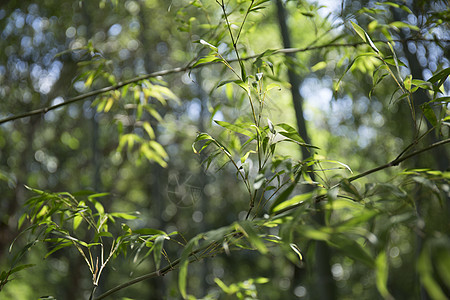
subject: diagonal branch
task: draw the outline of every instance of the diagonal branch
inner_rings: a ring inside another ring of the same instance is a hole
[[[46,113],[50,111],[100,94],[119,89],[127,85],[141,81],[150,78],[183,72],[194,69],[203,67],[209,65],[221,63],[219,62],[210,62],[194,66],[195,63],[189,63],[187,66],[164,70],[138,76],[125,81],[119,82],[118,84],[91,91],[71,98],[61,103],[51,106],[40,108],[20,114],[10,116],[6,118],[0,119],[0,125],[12,121]],[[357,47],[367,44],[364,42],[356,42],[354,43],[334,43],[302,48],[288,48],[278,49],[269,54],[262,53],[242,58],[239,60],[244,61],[254,59],[263,56],[272,56],[278,54],[283,54],[304,52],[328,48],[349,47]],[[421,41],[436,42],[432,39],[409,38],[404,40],[392,40],[396,42],[405,41]],[[377,40],[372,42],[376,43],[383,43],[386,41]],[[239,59],[231,59],[227,62],[235,62]],[[448,43],[450,40],[440,40],[438,41]]]
[[[362,173],[348,178],[349,183],[350,182],[366,176],[368,175],[376,172],[390,167],[399,165],[402,162],[412,157],[420,154],[427,151],[439,146],[449,143],[450,143],[450,139],[446,139],[432,144],[426,147],[419,150],[417,150],[407,155],[400,157],[398,157],[390,162],[381,166],[372,169],[364,172]]]
[[[348,181],[351,182],[364,177],[373,173],[398,165],[402,162],[410,158],[430,150],[439,146],[444,145],[450,143],[450,138],[432,144],[426,147],[413,152],[407,155],[403,156],[399,156],[390,162],[385,164],[366,171],[357,175],[347,178]],[[303,205],[304,201],[299,203],[295,204],[282,209],[276,212],[275,215],[279,215]],[[326,194],[324,195],[315,196],[314,201],[319,202],[325,199],[327,196]],[[341,182],[330,188],[332,189],[341,185]]]

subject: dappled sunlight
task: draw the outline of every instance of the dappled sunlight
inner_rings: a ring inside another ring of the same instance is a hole
[[[17,299],[132,299],[350,299],[414,299],[422,295],[443,300],[449,289],[450,238],[448,233],[449,165],[449,95],[450,81],[448,9],[440,0],[413,4],[409,1],[334,1],[234,0],[202,1],[128,0],[62,1],[27,3],[7,0],[0,10],[0,164],[0,298]]]

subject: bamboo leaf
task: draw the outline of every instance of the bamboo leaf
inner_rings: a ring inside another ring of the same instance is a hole
[[[83,217],[79,214],[77,214],[73,219],[73,230],[76,230],[79,226],[81,223],[83,219]]]
[[[151,139],[155,139],[155,134],[153,129],[149,123],[150,122],[144,122],[143,125],[143,127],[147,133],[150,138]]]
[[[168,236],[164,235],[160,235],[155,239],[153,248],[154,246],[153,252],[155,264],[157,270],[160,268],[162,252],[164,242],[166,239],[170,239]]]
[[[249,221],[242,221],[237,223],[238,227],[243,234],[248,238],[253,247],[255,247],[260,253],[265,254],[268,252],[267,248],[264,243],[262,239],[259,237],[257,233],[253,227],[255,225]]]
[[[364,30],[365,29],[363,29],[358,25],[352,21],[350,21],[352,26],[355,31],[360,37],[364,42],[367,42],[366,38],[366,34]]]
[[[212,62],[223,61],[223,59],[222,59],[215,54],[212,54],[201,58],[191,66],[194,67],[195,67],[199,65],[204,64],[210,63]]]
[[[422,108],[423,113],[426,118],[430,123],[434,127],[438,125],[438,121],[436,115],[434,111],[429,103],[424,103],[426,104],[421,105],[421,110]]]
[[[230,130],[253,138],[254,134],[248,129],[251,125],[250,123],[244,124],[233,124],[223,121],[214,120],[214,122],[220,126]]]
[[[422,251],[417,262],[417,269],[420,275],[420,280],[428,293],[432,299],[447,299],[446,295],[442,290],[439,284],[433,276],[433,264],[431,258],[431,252],[427,244]]]
[[[218,50],[218,48],[209,43],[202,39],[199,40],[199,41],[202,45],[206,45],[207,46],[213,50],[217,52]]]
[[[385,300],[386,299],[394,299],[390,294],[387,287],[388,275],[389,267],[385,251],[382,251],[377,257],[375,262],[376,268],[376,285],[378,290]]]
[[[310,193],[306,193],[298,195],[295,196],[290,199],[280,203],[273,208],[272,212],[275,213],[284,209],[291,206],[300,204],[310,199],[311,199],[312,195],[311,191]]]
[[[69,241],[68,242],[62,243],[55,247],[44,256],[44,258],[46,258],[55,252],[63,248],[65,248],[73,245],[73,243]]]
[[[414,25],[408,24],[404,22],[400,21],[394,21],[389,24],[390,27],[402,28],[408,28],[415,31],[420,31],[420,28]]]
[[[293,182],[280,194],[272,204],[269,210],[269,211],[272,215],[275,211],[274,210],[278,205],[286,200],[290,195],[293,191],[301,176],[301,172],[299,172],[296,176]]]
[[[301,262],[303,259],[303,257],[299,248],[296,244],[292,243],[290,243],[290,246],[293,251],[297,254]]]
[[[191,255],[193,250],[198,244],[198,242],[201,236],[196,236],[187,243],[183,250],[182,254],[180,258],[180,268],[178,282],[179,289],[183,299],[187,298],[186,288],[187,282],[187,276],[188,270],[189,258]]]
[[[112,212],[114,213],[109,213],[109,215],[113,216],[111,217],[121,218],[126,220],[130,220],[137,219],[138,217],[134,215],[126,213],[116,212]]]
[[[325,61],[320,61],[322,62],[319,62],[313,66],[311,67],[311,71],[314,72],[321,70],[325,68],[326,68],[327,64]]]

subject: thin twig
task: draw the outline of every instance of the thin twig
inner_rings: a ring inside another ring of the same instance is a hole
[[[118,84],[91,91],[71,98],[61,103],[55,105],[37,109],[20,114],[14,115],[0,120],[0,125],[11,121],[33,116],[43,114],[56,109],[100,94],[119,89],[127,85],[151,78],[173,74],[204,67],[209,65],[222,63],[220,62],[210,62],[194,66],[193,62],[184,67],[179,67],[155,72],[135,77],[125,81],[119,82]],[[278,54],[283,54],[304,52],[328,48],[341,47],[355,47],[365,45],[367,44],[364,42],[358,42],[354,43],[334,43],[302,48],[288,48],[278,49],[266,56],[272,56]],[[424,39],[410,38],[412,39],[398,40],[394,40],[395,42],[408,41],[425,41],[432,42],[435,40],[429,39]],[[258,54],[242,58],[240,58],[241,61],[245,61],[257,58],[264,54],[264,52]],[[228,60],[228,62],[235,62],[240,60],[237,58]],[[386,41],[372,41],[377,44]],[[450,42],[450,40],[438,40],[442,42]]]
[[[364,172],[362,173],[348,178],[349,183],[350,182],[366,176],[368,175],[376,172],[390,167],[399,165],[402,162],[412,157],[427,151],[431,149],[445,144],[450,143],[450,138],[449,138],[432,144],[426,147],[411,153],[402,157],[398,157],[390,162],[381,166],[372,169]]]
[[[402,157],[398,157],[390,162],[375,168],[369,170],[357,175],[347,178],[348,181],[351,182],[381,170],[396,166],[402,162],[410,158],[437,147],[445,144],[450,143],[450,138],[432,144],[426,147],[411,153]],[[289,206],[274,213],[275,216],[279,215],[296,208],[302,205],[304,203],[302,202]],[[326,198],[327,194],[323,195],[315,196],[314,201],[319,202]],[[340,186],[341,183],[339,183],[330,188],[331,189]]]

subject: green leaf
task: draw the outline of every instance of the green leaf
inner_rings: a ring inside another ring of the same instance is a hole
[[[335,160],[331,160],[325,159],[327,160],[321,160],[321,162],[326,162],[340,165],[341,166],[348,170],[352,175],[353,173],[353,172],[350,167],[346,164],[343,163]]]
[[[142,229],[138,229],[131,231],[134,233],[142,235],[165,235],[167,234],[163,231],[151,228],[140,228]]]
[[[273,208],[272,213],[276,213],[288,207],[300,204],[312,198],[312,192],[309,193],[306,193],[298,195],[297,195],[286,201],[282,202],[274,207]]]
[[[35,264],[23,264],[25,265],[20,265],[10,270],[9,275],[11,275],[12,274],[28,268],[35,266]]]
[[[314,72],[318,71],[322,69],[326,68],[327,64],[325,61],[320,61],[322,62],[319,62],[313,66],[311,67],[311,71]]]
[[[315,146],[308,144],[305,143],[298,133],[281,132],[277,132],[281,135],[282,135],[288,139],[281,140],[280,142],[282,141],[286,141],[293,142],[301,146],[306,147],[320,149],[316,146]]]
[[[362,39],[365,43],[366,42],[378,55],[380,52],[377,48],[373,42],[370,37],[365,30],[355,23],[351,21],[352,26],[355,31]]]
[[[253,150],[250,150],[246,152],[241,158],[241,162],[242,164],[245,163],[245,162],[250,154],[253,153],[257,153]]]
[[[343,190],[351,195],[355,196],[357,200],[361,200],[362,198],[359,192],[355,186],[346,178],[340,182],[340,185]]]
[[[391,43],[389,42],[387,43],[391,51],[393,56],[392,56],[394,63],[396,67],[398,77],[401,78],[401,73],[399,68],[400,62],[397,58],[396,52],[395,52],[393,47]],[[388,59],[384,59],[384,62],[389,63],[389,61]]]
[[[108,237],[113,238],[113,237],[112,233],[108,232],[98,232],[100,233],[96,233],[95,236],[94,240],[98,239],[96,238],[104,237]]]
[[[394,21],[389,24],[390,27],[403,28],[408,28],[415,31],[420,31],[420,28],[414,25],[408,24],[404,22],[400,21]]]
[[[19,219],[18,224],[18,228],[19,230],[22,226],[24,221],[28,218],[28,214],[24,213]]]
[[[380,52],[375,45],[368,34],[367,33],[366,31],[365,34],[367,42],[372,49],[377,53],[379,54]]]
[[[73,221],[73,230],[76,230],[79,226],[81,223],[83,219],[83,218],[80,213],[78,213],[74,216]]]
[[[221,61],[223,61],[223,59],[222,59],[215,54],[212,54],[201,58],[195,62],[192,66],[193,67],[195,67],[199,65],[204,64]]]
[[[222,290],[223,291],[227,294],[229,295],[233,293],[229,287],[224,283],[223,282],[223,281],[216,277],[214,280],[215,282]]]
[[[365,29],[363,29],[358,25],[352,21],[350,21],[352,26],[355,31],[360,37],[364,42],[367,42],[366,38],[366,34],[364,30]]]
[[[73,245],[73,243],[69,241],[68,242],[62,243],[55,247],[44,256],[44,258],[46,258],[55,252],[63,248],[65,248]]]
[[[248,129],[251,125],[250,123],[238,124],[233,124],[223,121],[214,120],[215,124],[216,123],[220,126],[230,130],[247,136],[251,137],[255,136],[253,135],[255,134]]]
[[[255,247],[260,253],[265,254],[268,252],[267,248],[264,243],[262,239],[260,238],[253,227],[254,225],[252,222],[248,221],[242,221],[237,223],[238,227],[243,234],[248,238],[253,247]]]
[[[426,245],[422,251],[417,262],[417,269],[420,276],[420,280],[428,293],[432,299],[447,299],[446,295],[442,290],[438,282],[433,277],[434,272],[433,271],[433,264],[431,258],[431,253],[429,245]]]
[[[330,239],[330,234],[324,231],[325,230],[320,230],[313,228],[305,226],[303,226],[301,231],[300,234],[305,237],[314,240],[325,241],[329,241]]]
[[[368,52],[370,53],[363,53],[355,57],[347,67],[339,79],[334,85],[334,93],[336,94],[339,89],[341,83],[343,78],[346,74],[352,67],[358,59],[368,56],[377,57],[377,54],[372,52]]]
[[[160,267],[162,252],[164,242],[166,239],[170,239],[168,236],[164,235],[160,235],[155,239],[153,252],[156,269],[158,270]]]
[[[329,243],[337,249],[345,253],[345,255],[355,259],[363,263],[369,267],[374,268],[375,266],[375,262],[371,255],[365,250],[366,249],[352,237],[349,237],[344,234],[332,234],[330,237]]]
[[[449,247],[444,247],[438,251],[437,252],[436,256],[436,260],[438,263],[436,265],[437,270],[440,277],[447,287],[450,287],[450,252],[448,248]]]
[[[244,81],[240,80],[237,80],[233,81],[234,83],[243,89],[245,90],[248,95],[250,94],[250,90],[248,84],[247,85]]]
[[[155,139],[155,134],[153,129],[149,123],[150,122],[144,122],[143,125],[142,125],[145,130],[150,138],[151,139]]]
[[[183,299],[186,299],[187,295],[186,291],[187,277],[189,258],[191,255],[194,247],[196,247],[201,236],[198,235],[190,240],[186,245],[184,248],[180,258],[180,268],[178,282],[179,289]]]
[[[414,14],[413,13],[406,5],[403,5],[395,3],[388,1],[380,3],[381,2],[376,2],[377,5],[386,5],[391,6],[396,8],[400,8],[410,14]]]
[[[162,145],[155,141],[149,141],[148,143],[151,148],[161,157],[165,159],[168,158],[168,154],[167,153],[164,149]]]
[[[439,89],[441,85],[445,82],[447,78],[450,74],[450,67],[440,71],[431,77],[428,81],[429,82],[433,84],[434,84],[439,81],[439,82],[436,87],[436,89]]]
[[[290,246],[293,251],[297,254],[301,262],[303,259],[303,257],[299,248],[296,244],[292,243],[290,243]]]
[[[376,285],[378,290],[385,300],[386,299],[394,299],[390,294],[387,287],[388,277],[389,266],[387,258],[386,253],[385,251],[382,251],[377,257],[375,261],[376,269]]]
[[[98,201],[93,200],[95,201],[93,201],[94,205],[95,208],[99,214],[104,214],[105,210],[104,212],[104,208],[102,204]]]
[[[129,220],[137,219],[138,217],[134,215],[127,213],[115,212],[108,214],[111,215],[113,217],[120,218],[124,219]]]
[[[202,45],[206,45],[207,46],[212,50],[217,52],[218,50],[218,48],[209,43],[202,39],[199,40],[199,41]]]
[[[278,205],[286,200],[290,195],[294,189],[299,180],[301,176],[301,172],[299,172],[296,176],[294,181],[280,194],[272,204],[269,210],[270,214],[272,214],[275,212],[274,210]]]
[[[88,199],[91,201],[96,198],[107,196],[110,194],[108,193],[97,193],[93,194],[92,193],[89,197],[88,195]]]
[[[430,123],[434,127],[438,125],[438,121],[436,115],[434,111],[429,103],[424,103],[426,104],[421,105],[421,110],[422,108],[423,113],[426,118]]]
[[[404,86],[407,91],[411,92],[412,76],[413,75],[408,75],[403,82]]]
[[[89,88],[92,84],[95,77],[97,73],[95,72],[91,72],[87,79],[86,79],[85,83],[85,87]]]

